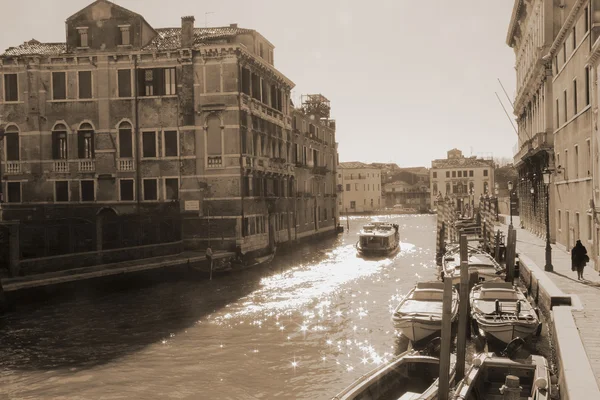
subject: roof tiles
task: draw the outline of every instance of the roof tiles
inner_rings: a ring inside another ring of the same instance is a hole
[[[31,40],[20,45],[15,47],[9,47],[1,56],[10,56],[33,55],[60,55],[66,53],[66,47],[65,43],[42,43],[34,39]]]

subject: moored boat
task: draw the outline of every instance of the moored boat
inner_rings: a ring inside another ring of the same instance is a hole
[[[524,294],[518,287],[506,282],[489,282],[474,286],[470,294],[471,315],[475,325],[481,335],[488,339],[492,338],[507,344],[517,338],[526,339],[539,331],[540,322],[536,311],[527,300]]]
[[[492,256],[480,249],[468,246],[468,254],[469,272],[478,272],[479,282],[497,281],[504,280],[505,268],[500,265]],[[460,284],[460,266],[461,262],[460,255],[460,251],[458,247],[454,247],[442,258],[442,267],[441,276],[442,280],[448,278],[452,279],[453,284]]]
[[[370,256],[385,256],[393,253],[400,249],[399,230],[399,226],[400,225],[382,222],[371,222],[363,227],[359,233],[359,239],[356,244],[356,248],[359,254]]]
[[[364,399],[377,400],[430,400],[437,399],[439,384],[439,358],[422,354],[416,351],[408,351],[391,360],[391,361],[376,368],[361,377],[331,400],[360,400]],[[456,362],[455,356],[451,354],[450,377],[450,383],[454,381]]]
[[[419,282],[415,287],[411,289],[404,299],[400,302],[393,313],[392,320],[396,329],[413,342],[420,342],[441,331],[442,325],[443,299],[444,285],[442,282]],[[459,296],[456,288],[453,288],[452,302],[451,311],[452,321],[456,320],[458,313]]]
[[[550,374],[547,361],[543,356],[532,355],[527,360],[513,360],[509,358],[497,356],[493,353],[483,353],[473,360],[472,366],[467,372],[464,379],[457,384],[452,400],[503,399],[508,398],[512,399],[537,400],[549,400],[551,395]],[[519,378],[516,390],[505,386],[508,375]],[[510,390],[514,390],[515,397],[505,397]]]

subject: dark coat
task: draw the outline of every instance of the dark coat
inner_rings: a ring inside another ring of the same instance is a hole
[[[589,260],[585,246],[583,246],[579,240],[573,248],[571,252],[572,265],[572,269],[583,268]]]

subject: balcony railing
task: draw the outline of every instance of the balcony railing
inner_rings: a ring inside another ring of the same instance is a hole
[[[119,171],[134,171],[135,169],[134,160],[132,159],[119,159],[118,162],[118,167]]]
[[[19,174],[21,171],[21,163],[18,161],[7,161],[6,164],[6,174]]]
[[[209,156],[207,162],[207,167],[210,168],[222,168],[223,166],[223,161],[222,156]]]
[[[90,159],[88,160],[80,160],[79,163],[79,171],[82,172],[94,172],[95,170],[95,161]]]
[[[54,161],[53,166],[53,171],[59,173],[65,173],[69,172],[69,162],[65,160],[60,160],[62,161]]]
[[[315,166],[313,169],[313,173],[316,174],[322,175],[326,175],[327,171],[327,167],[325,166]]]

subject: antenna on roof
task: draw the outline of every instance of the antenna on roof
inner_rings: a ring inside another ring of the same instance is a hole
[[[205,28],[207,28],[208,27],[207,22],[207,15],[212,14],[214,14],[214,12],[205,12]]]

